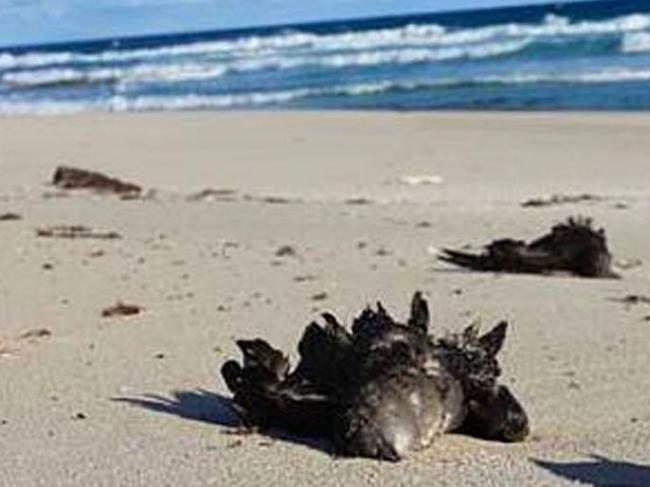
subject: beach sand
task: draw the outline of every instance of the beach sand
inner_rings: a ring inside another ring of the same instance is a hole
[[[294,112],[97,115],[0,119],[0,214],[15,213],[22,218],[0,220],[0,486],[155,486],[515,485],[650,485],[650,304],[618,302],[627,295],[650,295],[650,116],[629,114],[299,113]],[[225,360],[239,357],[234,338],[260,336],[293,355],[303,327],[328,309],[347,322],[366,305],[380,299],[398,317],[405,317],[413,290],[425,292],[432,308],[433,331],[456,330],[479,318],[485,328],[503,318],[512,323],[501,359],[504,383],[510,385],[530,413],[533,434],[525,444],[505,445],[450,434],[398,464],[335,457],[326,443],[276,435],[232,435],[236,420],[228,408],[229,394],[217,371]],[[480,245],[498,237],[534,238],[554,223],[580,213],[606,228],[614,258],[625,266],[621,281],[463,272],[435,260],[436,248]],[[81,192],[63,193],[48,184],[55,167],[63,164],[98,170],[144,186],[144,198],[127,200]],[[38,238],[37,231],[54,225],[84,225],[98,232],[117,232],[121,238]],[[593,201],[522,208],[521,201],[556,194],[598,196]],[[102,310],[119,302],[143,307],[133,316],[102,317]],[[294,249],[287,255],[276,255],[283,245]]]

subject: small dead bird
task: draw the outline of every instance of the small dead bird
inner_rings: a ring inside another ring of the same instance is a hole
[[[604,228],[594,229],[590,218],[570,218],[566,221],[553,226],[550,232],[529,243],[508,238],[496,240],[485,246],[481,253],[473,253],[449,249],[443,249],[439,259],[455,265],[479,271],[544,274],[556,272],[567,272],[580,277],[603,278],[621,278],[612,269],[612,257],[608,249]]]
[[[418,291],[413,297],[410,316],[406,323],[397,323],[378,302],[376,309],[367,308],[354,320],[351,333],[330,313],[323,314],[324,326],[314,323],[306,327],[298,346],[300,361],[292,372],[287,357],[261,339],[237,341],[244,358],[242,364],[231,359],[222,366],[222,374],[227,386],[234,393],[234,407],[246,425],[259,428],[277,428],[300,435],[328,437],[342,454],[398,461],[410,451],[425,448],[440,434],[456,431],[499,441],[522,441],[529,433],[528,418],[523,408],[508,388],[498,383],[500,367],[496,357],[504,342],[507,326],[504,321],[482,336],[474,325],[459,334],[449,334],[436,340],[428,334],[429,312],[427,303]]]
[[[133,183],[122,181],[116,178],[108,176],[102,173],[68,166],[58,166],[52,177],[52,184],[57,187],[67,190],[74,190],[83,189],[96,191],[102,193],[112,193],[124,196],[133,195],[139,195],[143,189],[138,185]]]

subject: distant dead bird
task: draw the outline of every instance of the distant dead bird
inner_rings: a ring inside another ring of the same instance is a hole
[[[329,437],[342,454],[398,461],[410,451],[425,448],[440,434],[459,430],[471,435],[502,441],[523,441],[529,432],[528,417],[520,404],[506,386],[498,384],[500,367],[496,357],[504,342],[507,326],[504,321],[481,337],[474,325],[459,334],[449,334],[436,340],[428,334],[429,316],[428,305],[419,292],[413,298],[410,317],[406,323],[397,323],[378,302],[376,309],[367,308],[354,320],[351,333],[330,313],[323,314],[324,326],[314,323],[306,327],[298,346],[300,361],[292,372],[288,359],[264,340],[238,340],[238,345],[243,355],[243,364],[230,360],[223,365],[222,374],[227,386],[234,394],[234,407],[246,425],[262,428],[278,428],[300,435]]]
[[[439,259],[459,266],[479,271],[546,274],[556,272],[567,272],[580,277],[603,278],[619,278],[620,276],[612,270],[612,257],[608,249],[604,228],[593,229],[591,218],[570,218],[566,221],[553,226],[549,233],[529,243],[508,238],[496,240],[487,245],[480,254],[448,249],[443,249]]]
[[[62,189],[69,190],[76,190],[81,189],[92,190],[103,193],[112,193],[120,195],[124,197],[140,195],[142,189],[139,185],[108,176],[102,173],[68,166],[58,166],[52,177],[52,184]]]

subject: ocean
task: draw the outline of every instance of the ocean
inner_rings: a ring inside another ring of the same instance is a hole
[[[34,46],[0,48],[0,114],[52,114],[91,111],[139,111],[253,109],[353,109],[422,110],[445,109],[480,110],[646,110],[650,108],[650,0],[607,0],[549,5],[402,16],[221,31],[165,35]]]

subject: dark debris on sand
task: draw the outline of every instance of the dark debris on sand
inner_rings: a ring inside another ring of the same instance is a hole
[[[32,341],[36,341],[40,339],[52,337],[52,331],[46,328],[38,328],[31,330],[25,332],[20,335],[20,338],[25,340]]]
[[[110,193],[118,195],[122,197],[136,197],[142,192],[142,188],[138,185],[130,182],[126,182],[113,177],[108,176],[102,173],[68,166],[58,166],[55,171],[52,178],[52,184],[60,189],[71,190],[80,190],[78,189],[92,190],[101,193]]]
[[[38,237],[73,239],[103,239],[108,240],[121,239],[122,237],[118,232],[112,231],[98,231],[86,226],[80,225],[56,225],[43,228],[37,229],[36,233]]]
[[[305,274],[303,275],[298,275],[293,278],[293,282],[301,283],[313,281],[318,279],[317,276],[309,274]]]
[[[278,257],[295,257],[297,254],[297,250],[296,252],[295,248],[290,245],[283,245],[276,250],[274,255]]]
[[[621,298],[615,298],[612,300],[628,305],[646,304],[650,304],[650,296],[633,294],[629,294]]]
[[[616,278],[621,277],[612,270],[612,257],[607,246],[607,241],[604,229],[594,229],[591,219],[578,217],[569,219],[552,227],[550,232],[530,242],[506,238],[495,240],[485,246],[479,254],[459,250],[443,249],[439,259],[452,264],[478,271],[543,274],[558,272],[566,272],[580,277],[603,278]]]
[[[603,197],[585,193],[583,194],[573,195],[555,194],[548,197],[544,197],[529,199],[521,202],[521,207],[543,207],[567,204],[571,204],[589,202],[598,202],[603,200]]]
[[[319,292],[312,295],[311,298],[312,301],[322,301],[327,299],[328,297],[328,293],[324,292]]]
[[[114,305],[103,310],[102,309],[101,316],[107,318],[126,316],[132,316],[137,315],[143,312],[144,308],[142,306],[131,304],[127,304],[119,302]]]
[[[350,205],[357,205],[359,206],[364,205],[368,205],[373,204],[373,200],[363,197],[358,197],[354,198],[349,198],[344,201],[345,204]]]
[[[268,204],[284,204],[299,203],[300,201],[299,199],[295,199],[279,196],[262,196],[257,198],[260,202]]]
[[[16,213],[9,212],[7,213],[0,214],[0,222],[15,221],[21,220],[22,216],[21,215]]]

